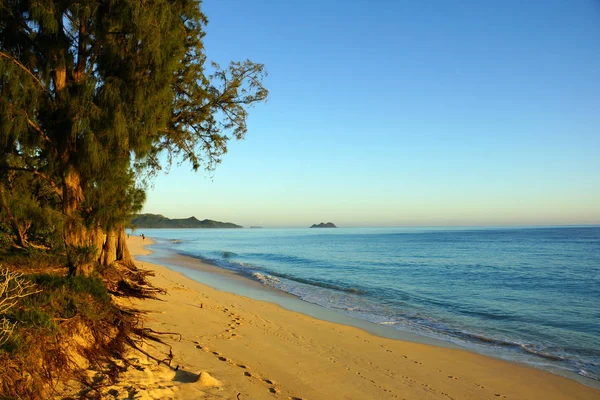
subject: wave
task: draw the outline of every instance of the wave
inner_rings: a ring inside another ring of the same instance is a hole
[[[251,274],[254,278],[265,285],[274,286],[279,283],[281,281],[277,278],[267,274],[262,274],[258,272],[255,272]]]
[[[553,361],[568,361],[566,357],[548,352],[548,350],[541,349],[539,345],[525,344],[499,339],[487,337],[482,335],[465,332],[462,334],[468,339],[473,339],[488,344],[514,348],[539,357],[542,358]]]
[[[347,286],[340,284],[298,277],[290,274],[278,273],[249,263],[230,261],[231,258],[238,256],[237,253],[226,251],[221,252],[222,259],[216,259],[202,256],[192,252],[181,251],[180,254],[196,258],[220,267],[248,274],[248,269],[257,271],[262,274],[267,274],[270,276],[288,280],[307,285],[360,295],[367,294],[366,290],[359,288]],[[250,272],[249,274],[255,277],[253,272]]]
[[[584,377],[598,381],[600,381],[600,377],[594,375],[583,369],[578,370],[578,374]]]
[[[277,277],[300,283],[317,287],[355,294],[364,294],[368,293],[364,290],[359,288],[345,286],[338,284],[310,279],[297,277],[289,274],[277,273],[270,271],[268,272]]]
[[[245,253],[244,256],[253,259],[260,261],[267,260],[284,263],[285,264],[310,265],[315,265],[317,262],[317,260],[309,258],[301,257],[294,255],[290,254],[272,253],[263,253],[258,252],[254,253]],[[327,267],[324,265],[319,265],[322,267]]]
[[[517,343],[503,340],[487,337],[483,335],[476,334],[470,333],[462,333],[466,336],[473,339],[486,343],[510,347],[521,346]]]
[[[553,361],[564,361],[567,359],[566,358],[539,350],[532,348],[531,345],[522,345],[520,346],[525,352]]]
[[[223,251],[221,254],[223,258],[228,259],[232,257],[237,256],[237,254],[233,252],[227,251]]]

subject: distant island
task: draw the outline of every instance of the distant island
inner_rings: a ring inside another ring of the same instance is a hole
[[[171,219],[159,214],[138,214],[132,218],[131,223],[136,229],[141,228],[198,228],[202,229],[213,228],[243,228],[242,226],[227,222],[223,222],[206,219],[202,221],[193,216],[188,218],[180,219]]]
[[[331,222],[325,223],[321,222],[320,224],[314,224],[309,228],[337,228],[337,226]]]

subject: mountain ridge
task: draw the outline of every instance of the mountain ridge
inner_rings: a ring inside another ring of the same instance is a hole
[[[337,226],[331,222],[327,222],[327,223],[322,222],[319,224],[314,224],[309,228],[337,228]]]
[[[244,228],[241,226],[233,223],[217,221],[208,219],[200,220],[193,216],[187,218],[173,219],[166,217],[161,214],[144,213],[135,215],[130,222],[136,229],[143,228],[156,228],[160,229],[169,228],[179,228],[216,229],[227,229]]]

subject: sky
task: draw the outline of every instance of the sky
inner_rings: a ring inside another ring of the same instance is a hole
[[[247,138],[229,144],[229,151],[214,172],[192,172],[189,165],[173,166],[168,174],[155,178],[143,212],[158,213],[174,219],[192,216],[265,227],[305,227],[325,220],[347,227],[372,226],[575,225],[600,223],[600,0],[493,1],[309,0],[204,0],[202,7],[209,20],[205,42],[208,59],[226,66],[230,60],[250,59],[264,64],[269,74],[264,83],[270,92],[268,101],[249,110]]]

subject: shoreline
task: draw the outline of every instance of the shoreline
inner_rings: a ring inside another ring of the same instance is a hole
[[[288,311],[302,314],[320,320],[357,328],[376,336],[384,338],[426,344],[441,347],[468,350],[468,349],[452,342],[422,335],[415,332],[398,330],[386,324],[379,324],[351,316],[337,310],[328,308],[307,301],[295,295],[261,283],[239,273],[220,267],[198,257],[175,253],[168,256],[157,258],[156,262],[145,260],[136,260],[141,262],[157,263],[181,274],[185,277],[194,281],[199,282],[216,290],[225,292],[242,297],[260,301],[265,301],[279,306]],[[197,276],[190,276],[192,271]],[[198,280],[204,278],[207,280]]]
[[[233,399],[237,393],[247,393],[250,398],[384,398],[505,398],[590,399],[600,397],[600,390],[582,384],[574,380],[530,367],[477,354],[466,350],[440,347],[377,336],[362,329],[318,319],[269,303],[218,290],[187,278],[182,274],[145,261],[138,261],[141,266],[155,271],[154,284],[166,288],[170,294],[161,297],[162,302],[151,301],[137,302],[136,306],[150,312],[147,324],[157,331],[174,331],[184,335],[181,343],[172,343],[174,359],[189,364],[191,370],[214,366],[210,374],[226,383],[219,390],[221,398],[224,391],[230,390]],[[152,253],[144,246],[151,243],[132,236],[129,240],[132,255],[136,257]],[[210,324],[195,327],[193,315],[212,314]],[[220,321],[219,314],[225,314],[225,320]]]
[[[517,343],[500,342],[502,346],[511,346],[513,352],[523,351],[523,354],[503,352],[498,349],[487,348],[483,345],[475,342],[462,342],[448,338],[424,334],[417,331],[398,329],[386,324],[380,324],[348,314],[339,309],[331,308],[305,300],[301,297],[252,279],[251,275],[244,274],[200,257],[165,248],[164,243],[157,249],[149,250],[145,262],[157,263],[182,274],[186,277],[209,286],[217,290],[276,304],[289,311],[296,312],[321,320],[358,328],[379,337],[455,349],[459,349],[484,356],[544,371],[573,380],[590,387],[600,390],[600,381],[568,369],[563,369],[552,364],[544,363],[545,359],[554,360],[551,356],[537,353]],[[475,338],[486,343],[494,343],[494,340],[479,336]],[[528,355],[534,355],[538,360],[522,358]]]

